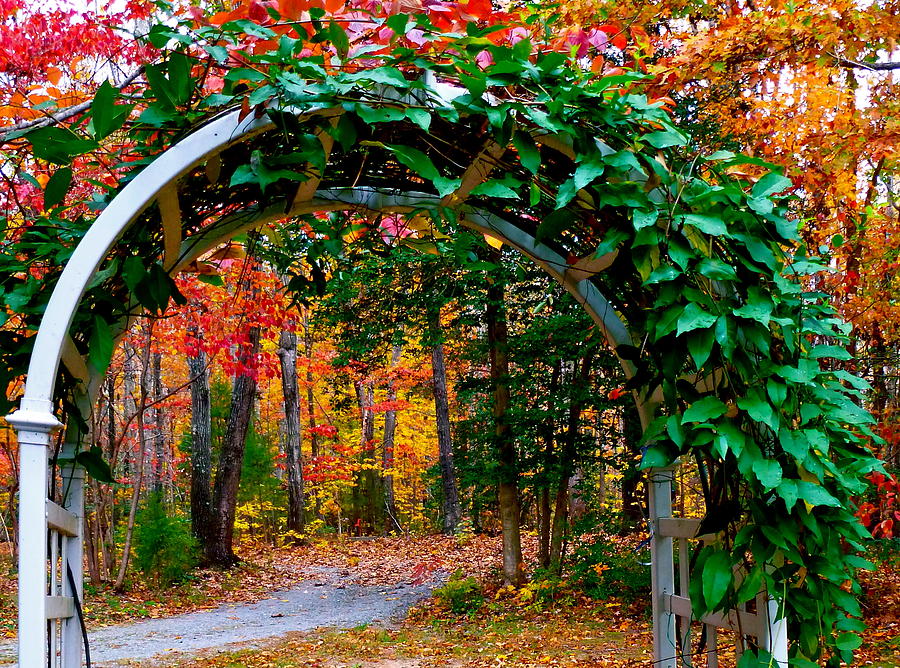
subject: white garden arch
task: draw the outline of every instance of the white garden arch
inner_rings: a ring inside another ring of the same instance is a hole
[[[455,208],[464,226],[496,238],[531,258],[579,299],[613,348],[635,342],[628,328],[590,278],[612,265],[616,253],[591,260],[589,265],[571,264],[557,251],[537,241],[531,233],[500,215],[465,205],[470,191],[487,179],[502,148],[488,141],[466,167],[459,189],[444,197],[408,190],[401,191],[369,185],[336,186],[316,172],[285,199],[222,216],[217,223],[186,236],[182,226],[183,214],[191,204],[188,193],[180,193],[180,181],[228,148],[253,141],[275,126],[268,116],[257,118],[234,109],[219,115],[160,154],[112,199],[74,251],[52,294],[35,341],[20,408],[7,418],[17,431],[20,446],[19,561],[19,665],[23,668],[41,668],[47,665],[73,668],[82,664],[81,630],[74,610],[82,595],[82,563],[83,471],[73,466],[63,466],[64,508],[48,500],[48,449],[52,432],[60,427],[53,403],[60,361],[80,383],[76,402],[84,408],[93,404],[101,379],[79,355],[68,331],[92,278],[122,237],[156,203],[163,237],[162,265],[172,273],[234,236],[263,223],[323,210],[349,210],[361,212],[406,213],[440,205]],[[675,616],[690,616],[690,602],[675,593],[672,551],[672,536],[683,542],[696,532],[696,526],[663,519],[671,512],[665,472],[658,473],[651,488],[651,507],[654,520],[653,577],[654,656],[657,665],[672,668],[678,665]],[[786,624],[777,618],[775,602],[761,599],[757,615],[741,613],[738,620],[705,620],[712,624],[738,626],[774,655],[780,665],[787,666]],[[575,153],[562,137],[535,132],[533,139],[565,160],[574,160]],[[63,454],[72,456],[83,434],[67,434]],[[454,88],[432,85],[431,94],[447,97],[456,94]],[[638,400],[638,408],[645,427],[653,407]],[[319,135],[327,160],[333,140],[325,133]],[[314,111],[315,116],[339,116],[341,109]],[[630,361],[621,361],[627,375],[634,374]],[[67,579],[66,567],[74,572],[74,588]],[[655,520],[661,516],[666,529]]]

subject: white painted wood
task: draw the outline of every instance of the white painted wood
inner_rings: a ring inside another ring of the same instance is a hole
[[[65,542],[64,567],[71,568],[75,585],[73,590],[64,569],[62,591],[65,596],[83,601],[83,546],[82,533],[84,517],[84,485],[85,471],[81,466],[67,465],[61,468],[64,509],[74,522],[75,535]],[[82,661],[83,642],[80,622],[75,614],[62,621],[61,636],[61,668],[80,668]],[[70,427],[67,439],[63,454],[71,456],[77,448],[80,436],[75,427]],[[82,396],[79,402],[83,409],[92,402],[86,397]]]
[[[57,596],[46,596],[46,619],[62,619],[75,616],[75,610],[74,601],[71,597],[55,595]]]
[[[18,618],[18,647],[19,665],[25,668],[43,668],[47,660],[46,616],[47,572],[47,547],[46,508],[48,484],[48,446],[51,432],[61,424],[53,417],[51,402],[32,399],[23,399],[19,410],[6,418],[16,430],[19,444],[20,468],[19,522],[20,528],[18,574],[19,599]]]
[[[694,518],[681,518],[663,517],[657,519],[656,524],[657,532],[662,536],[666,536],[674,538],[692,539],[697,538],[696,533],[700,526],[702,520]]]
[[[689,595],[690,567],[690,552],[688,546],[688,536],[677,537],[678,561],[678,594],[686,599]],[[691,618],[682,618],[679,637],[682,665],[691,666]],[[656,522],[658,527],[668,518],[662,518]],[[667,535],[661,531],[659,535]]]
[[[50,529],[57,531],[65,536],[78,536],[78,518],[67,510],[52,501],[47,500],[47,524]]]
[[[711,624],[717,627],[735,630],[742,635],[748,636],[759,637],[761,632],[761,619],[754,613],[737,610],[733,610],[727,613],[715,613],[704,616],[701,621],[706,624]],[[676,595],[668,595],[664,602],[671,614],[688,619],[692,619],[691,600],[687,597]]]
[[[788,668],[788,634],[787,621],[781,613],[779,603],[775,598],[768,596],[761,611],[765,617],[764,622],[761,626],[762,635],[758,638],[760,646],[771,654],[774,661],[778,668]]]
[[[661,535],[654,530],[651,539],[651,601],[653,624],[653,654],[654,666],[661,668],[677,668],[677,658],[675,616],[669,604],[669,598],[675,594],[675,584],[673,550],[673,542],[671,537]],[[652,469],[648,471],[649,487],[649,508],[651,524],[655,529],[658,519],[671,516],[671,495],[674,476],[674,467]]]
[[[95,221],[70,258],[48,304],[35,343],[20,409],[7,419],[17,428],[22,451],[20,522],[22,533],[20,555],[20,664],[26,668],[46,666],[46,526],[44,514],[47,489],[47,447],[49,430],[57,426],[51,403],[59,362],[67,344],[69,327],[85,289],[102,262],[126,230],[155,199],[159,201],[165,234],[165,266],[178,267],[197,257],[220,233],[232,235],[268,220],[274,221],[304,212],[354,207],[376,211],[400,211],[440,204],[436,196],[411,193],[396,195],[364,187],[312,192],[319,178],[299,188],[290,206],[270,207],[241,220],[236,216],[209,234],[201,232],[198,238],[183,240],[174,227],[181,217],[176,188],[178,180],[196,166],[215,158],[223,150],[274,126],[266,116],[240,118],[240,110],[234,108],[214,118],[157,157],[118,194]],[[587,275],[606,269],[615,257],[586,259],[585,264],[569,266],[565,259],[510,222],[492,214],[462,206],[462,224],[500,239],[533,259],[583,304],[612,347],[634,343],[626,325]],[[673,593],[674,580],[671,538],[656,532],[652,544],[654,567],[654,619],[659,627],[654,635],[654,653],[663,660],[656,665],[674,668],[674,615],[662,609],[660,595]],[[652,483],[650,495],[653,518],[671,515],[671,477]],[[426,80],[427,98],[439,107],[465,91],[452,85]],[[87,396],[93,396],[101,379],[88,373],[83,359],[66,350],[66,365],[77,378],[89,378]],[[570,156],[575,154],[568,138],[543,135],[535,139],[546,147]],[[634,393],[642,425],[648,427],[654,407]],[[81,581],[80,539],[68,541],[78,548],[66,548],[66,559],[79,566],[76,580]],[[80,519],[80,487],[68,509]],[[620,360],[628,378],[635,370],[629,361]],[[315,111],[319,116],[337,116],[341,109]],[[75,476],[70,476],[71,490],[75,490]],[[473,174],[472,182],[486,177]]]

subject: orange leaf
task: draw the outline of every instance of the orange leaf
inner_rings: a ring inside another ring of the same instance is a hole
[[[309,9],[309,2],[306,0],[280,0],[278,3],[278,9],[283,19],[295,20],[300,18],[301,14]]]
[[[339,12],[344,6],[344,0],[325,0],[325,11],[331,14],[335,14]]]
[[[47,79],[53,86],[57,86],[63,73],[58,68],[54,67],[50,67],[47,71]]]

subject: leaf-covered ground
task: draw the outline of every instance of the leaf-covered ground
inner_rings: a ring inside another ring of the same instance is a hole
[[[285,636],[255,651],[226,646],[191,658],[183,657],[162,665],[228,667],[328,667],[423,668],[442,666],[648,666],[651,642],[647,600],[591,600],[572,587],[556,586],[550,593],[533,584],[520,591],[499,587],[499,539],[479,535],[466,540],[432,536],[417,538],[358,539],[322,542],[307,547],[275,549],[261,546],[244,546],[242,566],[228,571],[201,571],[190,583],[160,593],[138,583],[120,597],[105,588],[88,590],[86,606],[91,627],[215,607],[221,604],[257,601],[273,590],[296,586],[323,565],[340,569],[348,584],[385,585],[423,581],[437,571],[475,577],[480,585],[477,604],[469,613],[452,613],[445,602],[435,600],[415,610],[398,628],[359,628],[347,631],[325,630]],[[863,576],[867,622],[866,642],[859,655],[858,664],[882,667],[900,666],[900,568],[888,565]],[[14,575],[9,566],[9,550],[4,548],[0,571],[10,575],[0,581],[0,628],[7,637],[15,635]],[[526,551],[533,554],[534,540],[526,541]]]

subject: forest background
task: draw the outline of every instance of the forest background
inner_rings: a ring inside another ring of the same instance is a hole
[[[380,235],[364,235],[353,220],[341,220],[348,234],[361,237],[346,267],[311,264],[303,285],[287,278],[292,239],[313,232],[309,222],[253,234],[203,259],[160,290],[158,316],[138,323],[115,352],[99,405],[90,417],[96,446],[86,523],[88,573],[93,586],[123,590],[136,584],[129,569],[132,550],[142,576],[158,584],[178,579],[193,564],[235,564],[244,545],[303,543],[333,536],[500,532],[504,511],[537,536],[536,565],[546,572],[573,574],[583,589],[609,587],[610,543],[575,536],[640,531],[644,514],[638,424],[616,363],[577,304],[532,266],[491,239],[472,238],[465,260],[411,241],[385,253],[385,239],[405,239],[405,221],[382,221]],[[852,369],[870,382],[866,405],[876,416],[881,442],[872,444],[892,475],[873,474],[870,494],[859,499],[858,516],[872,534],[874,554],[896,555],[898,440],[898,225],[897,182],[900,6],[896,3],[684,2],[571,2],[556,6],[491,7],[487,2],[429,3],[408,0],[376,7],[383,13],[458,13],[486,22],[506,12],[525,12],[547,25],[559,49],[610,75],[620,66],[635,66],[653,76],[652,88],[702,152],[740,151],[783,168],[793,185],[793,207],[805,245],[826,258],[829,269],[813,279],[852,327]],[[143,77],[152,80],[153,44],[133,38],[159,9],[139,1],[85,10],[6,0],[0,1],[0,118],[3,128],[0,204],[4,208],[5,244],[21,244],[36,256],[61,260],[91,191],[115,183],[116,133],[84,162],[60,170],[21,142],[15,132],[61,111],[73,116],[110,85],[123,89]],[[17,452],[13,435],[0,434],[0,488],[3,522],[12,554],[16,543]],[[186,5],[165,10],[212,22],[264,16],[267,3],[249,2],[232,6]],[[32,294],[5,291],[6,331],[13,331]],[[524,581],[523,557],[508,540],[502,577],[516,585]],[[35,213],[54,210],[73,225],[50,232],[25,226]],[[11,408],[21,391],[21,379],[11,379],[5,406]],[[689,513],[700,493],[679,496]],[[323,7],[332,13],[355,9],[332,1]],[[686,469],[679,485],[689,492],[693,479]],[[511,449],[495,449],[499,429]],[[184,303],[168,305],[170,291]]]

